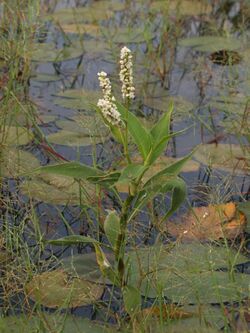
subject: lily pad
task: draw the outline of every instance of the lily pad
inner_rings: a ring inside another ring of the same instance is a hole
[[[206,207],[198,207],[194,208],[182,218],[182,223],[177,223],[173,221],[170,222],[167,227],[168,232],[177,237],[183,241],[188,240],[216,240],[222,238],[226,238],[233,239],[243,232],[246,226],[246,219],[244,214],[237,212],[235,203],[231,202],[226,204],[216,205],[210,205]]]
[[[124,9],[124,4],[116,1],[105,0],[100,2],[94,2],[89,6],[74,8],[66,8],[58,10],[48,17],[44,17],[52,19],[57,23],[57,22],[61,24],[72,23],[90,22],[94,22],[102,20],[109,19],[114,16],[114,12],[120,11]]]
[[[72,34],[82,35],[83,34],[90,35],[91,37],[100,38],[102,35],[102,31],[99,25],[95,24],[77,23],[69,23],[67,24],[62,24],[61,27],[65,33]]]
[[[104,279],[99,266],[96,260],[96,254],[93,252],[89,253],[88,253],[70,256],[62,259],[60,263],[62,267],[65,271],[73,273],[80,277],[89,281],[98,282],[102,283],[100,282],[110,283],[109,279]],[[105,253],[105,255],[108,259],[111,264],[114,260],[114,258],[110,254]]]
[[[240,301],[245,297],[249,295],[250,282],[249,281],[249,275],[237,273],[231,274],[227,272],[209,271],[198,274],[192,273],[178,272],[174,273],[166,269],[160,271],[155,274],[150,274],[142,283],[141,288],[142,294],[143,294],[149,297],[155,297],[161,293],[169,298],[174,302],[181,304],[194,303],[202,304],[207,303],[218,303],[234,301]]]
[[[141,286],[142,294],[149,297],[155,297],[158,295],[163,294],[177,303],[218,303],[233,300],[238,300],[248,294],[249,283],[249,278],[247,274],[242,274],[214,271],[221,267],[228,267],[229,260],[235,264],[245,262],[249,259],[230,249],[223,247],[218,247],[205,244],[193,243],[191,244],[177,244],[172,250],[168,251],[163,247],[149,247],[128,253],[128,257],[130,261],[130,278],[129,283],[137,287]]]
[[[194,105],[192,103],[180,96],[160,96],[158,97],[147,97],[143,100],[143,104],[148,107],[162,112],[167,112],[170,106],[170,103],[173,103],[174,107],[173,118],[174,121],[177,121],[182,120],[189,115],[190,111],[194,109]]]
[[[153,38],[153,34],[151,31],[147,31],[143,28],[131,27],[119,27],[119,29],[114,30],[113,28],[110,32],[110,30],[103,30],[104,34],[105,35],[109,37],[113,42],[119,44],[140,43],[150,40]]]
[[[59,98],[56,98],[54,101],[55,104],[66,108],[82,110],[89,110],[93,109],[92,105],[96,105],[98,101],[98,100],[101,96],[101,93],[97,91],[80,89],[70,89],[72,90],[67,90],[58,94]]]
[[[58,269],[56,270],[42,273],[33,277],[29,283],[27,283],[25,288],[28,297],[32,299],[35,302],[43,305],[50,308],[61,308],[76,307],[89,304],[94,302],[100,298],[103,292],[103,286],[100,284],[96,284],[92,282],[87,281],[78,277],[73,277],[68,274],[62,270]]]
[[[100,136],[86,136],[86,135],[83,130],[83,133],[62,130],[58,132],[48,135],[47,138],[48,142],[55,144],[64,145],[66,146],[77,147],[89,146],[94,144],[98,144],[104,141],[108,137],[104,138]]]
[[[26,128],[17,126],[18,127],[12,126],[11,126],[0,130],[0,142],[6,145],[25,145],[31,141],[34,137],[32,132],[27,129]]]
[[[242,46],[242,41],[233,37],[208,36],[200,36],[196,37],[191,37],[180,40],[179,45],[192,48],[196,51],[205,52],[211,52],[209,53],[216,52],[221,50],[225,50],[232,51],[240,49]]]
[[[32,74],[31,79],[38,82],[45,82],[43,83],[52,82],[56,82],[60,80],[61,80],[60,76],[59,76],[55,74],[38,73],[35,73],[34,76]]]
[[[225,314],[222,308],[207,305],[191,306],[178,306],[171,304],[162,304],[161,307],[155,306],[148,308],[144,309],[140,315],[140,319],[139,323],[143,325],[143,327],[147,327],[149,331],[153,330],[158,332],[157,328],[159,327],[159,332],[161,327],[168,332],[177,333],[187,332],[194,333],[194,332],[198,333],[202,332],[206,333],[211,332],[216,332],[224,326],[225,326],[226,318]],[[160,318],[163,318],[164,322],[162,324]]]
[[[192,0],[172,1],[168,1],[154,0],[148,9],[152,12],[160,12],[164,13],[167,10],[171,15],[176,14],[178,14],[182,16],[195,16],[200,15],[207,14],[211,13],[212,9],[211,5],[202,1]]]
[[[73,333],[71,332],[92,333],[106,333],[117,332],[117,330],[111,326],[107,326],[102,323],[95,322],[90,320],[86,318],[80,318],[79,316],[67,315],[58,315],[45,313],[41,313],[41,315],[37,314],[36,316],[27,316],[23,315],[17,316],[8,316],[0,318],[0,329],[2,333],[21,333],[50,332]]]
[[[56,122],[56,125],[63,130],[69,131],[72,132],[81,133],[82,135],[91,136],[89,135],[103,137],[108,135],[109,133],[107,126],[105,126],[101,118],[98,114],[92,114],[88,115],[84,114],[80,114],[72,118],[73,121],[65,120],[60,120]]]
[[[2,176],[14,178],[19,176],[20,174],[28,172],[32,170],[40,165],[39,160],[29,152],[18,149],[12,148],[7,148],[2,150],[0,156],[1,168],[0,172]]]
[[[60,205],[79,205],[80,201],[80,188],[78,184],[68,177],[60,176],[42,175],[44,180],[38,178],[26,181],[20,185],[20,189],[24,195],[39,201],[51,204]],[[95,188],[91,183],[85,182],[87,183],[81,183],[81,198],[89,203],[93,202],[95,195]]]
[[[207,244],[203,244],[194,242],[196,243],[182,244],[184,243],[176,244],[172,249],[162,246],[156,246],[141,248],[135,251],[131,251],[127,254],[131,264],[132,279],[138,274],[140,274],[139,269],[140,266],[145,273],[165,269],[169,269],[172,273],[176,272],[199,273],[204,271],[215,270],[221,268],[227,268],[230,261],[234,264],[239,264],[247,262],[248,258],[232,249],[228,249],[222,246],[218,246]]]
[[[49,62],[60,62],[80,57],[83,54],[83,50],[81,44],[71,44],[70,46],[66,46],[62,48],[56,48],[56,46],[52,43],[38,43],[33,46],[33,48],[31,54],[31,59],[36,62],[46,63]]]
[[[213,168],[235,173],[238,174],[247,174],[250,170],[249,163],[249,159],[243,149],[240,145],[220,144],[214,145],[216,144],[202,144],[197,150],[194,155],[194,158],[198,161]]]

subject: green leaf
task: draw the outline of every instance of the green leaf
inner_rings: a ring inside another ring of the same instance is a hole
[[[164,115],[152,129],[151,131],[151,135],[153,139],[153,145],[152,152],[150,157],[149,164],[151,164],[159,157],[166,147],[167,144],[170,138],[170,129],[171,117],[173,110],[173,103],[171,103],[168,112],[164,114]]]
[[[103,172],[99,170],[89,166],[81,164],[77,162],[65,162],[67,163],[62,163],[54,165],[50,165],[33,170],[37,173],[49,173],[58,175],[62,175],[72,177],[79,179],[86,179],[90,177],[94,177],[99,176],[103,174]]]
[[[137,164],[131,164],[124,168],[121,174],[119,180],[118,178],[118,183],[126,183],[134,180],[141,175],[144,170],[145,170],[145,166]]]
[[[164,137],[169,135],[169,131],[170,127],[171,117],[173,110],[173,103],[171,103],[169,107],[169,110],[163,116],[155,125],[151,130],[151,132],[150,132],[154,140],[154,146],[158,144]]]
[[[135,115],[125,108],[125,107],[118,103],[116,103],[118,110],[120,113],[122,118],[127,124],[129,133],[130,133],[132,137],[135,144],[137,145],[140,152],[144,160],[145,161],[152,147],[152,138],[151,134],[147,131]]]
[[[110,211],[106,218],[104,222],[104,230],[107,237],[115,252],[116,248],[116,245],[118,237],[121,231],[120,228],[120,219],[116,212],[114,211]]]
[[[83,243],[89,243],[96,244],[100,243],[96,240],[90,237],[83,236],[79,235],[73,235],[69,236],[66,236],[62,238],[54,240],[50,240],[46,242],[52,245],[64,246],[73,245],[77,245]]]
[[[176,176],[181,172],[183,167],[184,167],[185,163],[189,161],[192,156],[194,152],[191,152],[190,154],[181,159],[174,163],[169,166],[168,166],[156,174],[147,181],[144,186],[144,189],[150,187],[155,186],[152,184],[159,182],[158,179],[163,176]]]
[[[162,219],[162,221],[168,219],[180,206],[184,201],[186,197],[187,193],[186,184],[181,178],[176,179],[176,183],[173,187],[172,184],[171,183],[169,189],[172,187],[171,206],[169,210],[167,212]],[[168,185],[166,185],[166,187],[163,192],[167,192],[168,190]]]
[[[122,291],[123,295],[124,305],[125,305],[125,309],[130,316],[133,317],[141,310],[141,295],[140,291],[132,286],[131,286],[128,285],[124,287]]]
[[[189,244],[177,244],[172,249],[168,246],[155,246],[142,248],[129,252],[127,256],[131,266],[127,268],[131,271],[128,284],[135,286],[139,286],[142,280],[141,288],[142,294],[151,297],[155,297],[162,293],[177,303],[218,303],[233,300],[238,300],[243,296],[249,294],[249,278],[247,274],[236,273],[232,270],[233,265],[246,262],[247,258],[236,251],[226,247],[216,246],[209,244],[191,243]],[[220,268],[227,268],[228,272],[216,271]]]
[[[70,315],[66,313],[62,314],[50,313],[39,311],[34,316],[30,314],[26,315],[20,315],[16,316],[12,315],[0,318],[0,329],[1,333],[43,333],[47,332],[68,333],[118,333],[117,329],[113,326],[104,325],[104,323],[100,324],[99,322],[80,317],[78,316]]]
[[[144,186],[143,190],[139,192],[139,193],[134,204],[134,208],[132,213],[129,218],[131,220],[146,203],[157,195],[161,193],[163,194],[172,191],[171,207],[170,208],[164,217],[164,219],[168,218],[171,215],[176,211],[184,200],[186,196],[186,187],[185,183],[182,179],[177,177],[171,178],[168,175],[167,178],[164,175],[160,177],[149,183],[148,183],[147,187]]]
[[[121,175],[120,172],[112,172],[98,176],[92,176],[87,178],[87,180],[93,183],[95,183],[104,186],[111,186],[115,183],[116,183],[120,176]]]

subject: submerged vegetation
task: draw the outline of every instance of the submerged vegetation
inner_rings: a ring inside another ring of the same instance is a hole
[[[1,263],[0,332],[146,332],[248,332],[250,299],[249,257],[250,211],[249,199],[250,143],[249,120],[250,56],[249,47],[250,1],[176,0],[102,0],[98,1],[22,0],[1,1],[0,89],[0,161]]]

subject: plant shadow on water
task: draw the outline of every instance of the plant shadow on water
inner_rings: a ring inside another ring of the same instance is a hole
[[[246,332],[250,329],[249,308],[249,238],[250,230],[249,179],[250,149],[249,117],[250,59],[249,38],[250,6],[248,1],[168,0],[114,0],[86,1],[14,0],[1,3],[0,93],[1,101],[0,125],[1,217],[0,255],[1,273],[0,332],[7,332]]]

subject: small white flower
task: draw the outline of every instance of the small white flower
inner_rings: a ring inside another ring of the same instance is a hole
[[[110,99],[115,98],[112,95],[112,89],[110,80],[107,76],[107,73],[103,71],[99,73],[98,72],[99,83],[103,93],[104,98],[106,99]]]
[[[121,48],[120,59],[120,80],[122,83],[122,95],[123,99],[134,99],[135,97],[135,89],[133,85],[133,70],[132,55],[131,50],[126,47]]]
[[[103,93],[103,98],[99,99],[97,106],[100,108],[104,118],[111,124],[117,126],[121,126],[123,125],[120,114],[118,111],[117,107],[114,102],[115,102],[115,98],[112,94],[112,90],[111,83],[108,77],[106,72],[102,71],[103,72],[98,73],[99,82]]]
[[[121,126],[122,124],[122,122],[120,114],[117,109],[116,105],[114,104],[112,100],[105,99],[103,98],[104,99],[99,99],[97,106],[100,108],[104,118],[110,123],[113,125],[117,126]]]

